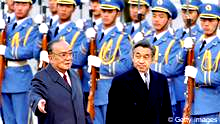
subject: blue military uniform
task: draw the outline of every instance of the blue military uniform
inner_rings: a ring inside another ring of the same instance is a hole
[[[100,60],[101,58],[101,64],[99,68],[99,76],[101,78],[97,80],[97,87],[95,93],[95,118],[94,123],[97,124],[105,124],[107,107],[108,101],[108,93],[111,86],[113,77],[127,71],[128,70],[132,67],[131,54],[130,56],[131,49],[131,45],[127,34],[122,32],[118,31],[118,29],[115,25],[111,27],[106,30],[103,29],[103,24],[98,30],[96,41],[97,51],[97,55],[98,53]],[[101,9],[116,9],[120,10],[119,7],[118,1],[114,0],[110,1],[106,0],[101,3]],[[84,42],[81,46],[80,50],[84,56],[85,57],[87,57],[87,55],[89,48],[89,44],[88,42]],[[104,30],[104,36],[102,35]]]
[[[59,24],[59,22],[57,22],[56,26],[52,26],[48,32],[48,38],[49,42],[52,42],[56,40],[63,39],[69,43],[72,48],[73,54],[73,61],[72,68],[78,68],[84,65],[86,61],[86,59],[82,59],[82,58],[78,49],[81,43],[81,42],[86,41],[87,43],[87,40],[84,33],[77,28],[75,24],[75,23],[70,20],[62,24]],[[73,0],[59,0],[58,3],[59,4],[71,4],[76,5],[76,2]],[[40,36],[39,40],[40,42],[35,48],[35,55],[38,59],[39,58],[40,48],[37,46],[40,46],[41,41],[42,37]]]
[[[180,118],[182,118],[184,106],[185,106],[185,96],[184,94],[186,90],[186,85],[184,84],[184,80],[185,78],[183,73],[182,73],[175,79],[178,79],[174,85],[175,87],[175,94],[177,102],[176,107],[176,111],[175,115]],[[193,0],[189,1],[189,5],[187,7],[187,1],[185,0],[181,0],[182,7],[181,5],[182,10],[186,10],[189,9],[191,11],[197,11],[199,13],[198,11],[199,7],[202,3],[200,0]],[[181,47],[183,47],[183,42],[185,39],[185,38],[189,37],[189,29],[183,27],[176,30],[175,35],[176,39],[181,43]],[[190,36],[194,38],[192,39],[196,39],[201,36],[203,32],[198,24],[197,24],[190,27],[191,28],[191,32]]]
[[[149,24],[147,20],[148,19],[145,19],[141,21],[141,26],[139,25],[137,25],[139,22],[137,23],[131,22],[127,23],[127,24],[125,28],[125,32],[129,34],[131,39],[133,39],[135,35],[139,32],[142,32],[145,38],[146,37],[147,37],[152,34],[152,30],[153,32],[152,28]],[[144,5],[148,7],[152,6],[151,5],[151,0],[140,0],[140,5]],[[128,4],[137,5],[138,5],[138,0],[129,0],[128,3]],[[136,24],[137,26],[135,26]]]
[[[31,80],[33,77],[32,71],[28,63],[27,62],[28,59],[32,59],[33,57],[33,47],[36,42],[38,31],[37,27],[33,27],[33,22],[31,18],[27,17],[21,20],[16,20],[12,23],[8,23],[6,35],[6,46],[5,57],[7,60],[7,65],[5,71],[4,78],[2,86],[2,91],[3,101],[2,105],[3,109],[4,120],[6,124],[27,124],[28,122],[28,113],[29,109],[28,100],[28,94],[30,86]],[[36,1],[24,0],[13,0],[16,2],[29,2],[32,4]],[[17,24],[16,26],[14,25]]]
[[[175,39],[175,37],[173,33],[169,30],[168,29],[158,34],[154,33],[155,34],[147,38],[153,46],[155,46],[156,49],[155,60],[154,64],[151,65],[151,69],[152,69],[165,75],[168,79],[169,90],[170,92],[171,103],[173,107],[173,113],[175,117],[175,107],[176,103],[175,88],[175,83],[177,83],[181,81],[182,80],[178,77],[180,73],[177,72],[173,66],[173,61],[175,61],[176,57],[176,55],[181,47],[181,46],[177,39]],[[177,10],[173,3],[172,3],[168,0],[156,0],[152,2],[152,12],[158,12],[156,11],[168,13],[172,19],[175,19],[177,16]]]
[[[201,38],[197,39],[194,49],[194,57],[195,65],[194,65],[197,69],[196,77],[195,78],[194,99],[192,106],[192,123],[197,123],[202,122],[207,123],[212,122],[218,124],[220,123],[220,115],[219,117],[220,109],[220,79],[220,75],[219,71],[220,69],[218,65],[219,64],[220,50],[220,40],[218,36],[217,38],[217,34],[208,38],[201,36]],[[217,5],[211,4],[202,4],[199,9],[200,13],[200,18],[209,19],[220,19],[220,9]],[[186,59],[186,50],[183,49],[179,55],[179,61]],[[207,43],[201,50],[201,48],[204,41],[208,42]],[[184,66],[184,62],[183,64],[179,64],[180,66]],[[203,120],[200,119],[202,118]]]

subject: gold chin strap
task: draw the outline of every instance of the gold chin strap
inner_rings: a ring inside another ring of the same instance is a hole
[[[101,59],[102,64],[107,65],[112,64],[114,61],[116,57],[117,51],[119,50],[120,44],[124,35],[125,34],[121,34],[118,39],[117,42],[117,43],[112,56],[109,55],[109,57],[107,57],[107,53],[108,53],[110,48],[112,47],[113,41],[111,38],[110,40],[107,44],[107,42],[104,42],[101,49],[99,54],[99,58]]]

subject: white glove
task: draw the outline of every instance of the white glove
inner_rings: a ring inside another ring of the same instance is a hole
[[[40,59],[39,68],[42,68],[43,62],[45,62],[49,63],[48,52],[44,50],[40,52]]]
[[[0,55],[5,55],[6,46],[4,45],[0,45]]]
[[[139,41],[143,40],[144,38],[144,36],[142,32],[137,32],[133,39],[135,44],[136,43]]]
[[[39,27],[39,32],[45,34],[46,32],[47,34],[49,29],[46,23],[41,23]]]
[[[116,28],[117,26],[118,30],[122,32],[124,28],[124,25],[119,21],[116,22]]]
[[[97,32],[96,31],[94,28],[88,28],[85,33],[85,34],[88,39],[95,38]]]
[[[78,29],[83,30],[84,25],[84,21],[82,19],[78,19],[75,23],[77,28],[80,28]]]
[[[189,49],[193,47],[194,41],[193,43],[193,38],[191,37],[187,37],[186,39],[185,37],[184,44],[184,48]]]
[[[90,74],[91,70],[91,66],[100,67],[101,65],[101,59],[98,57],[93,55],[89,55],[88,58],[88,71]]]
[[[34,18],[34,22],[37,24],[41,24],[43,21],[43,16],[39,14],[35,16],[37,17]]]
[[[185,69],[185,76],[188,77],[195,78],[197,74],[198,71],[197,68],[196,68],[192,66],[186,66]]]
[[[4,19],[0,19],[0,28],[1,30],[5,29],[6,24]]]
[[[91,66],[100,67],[101,63],[101,59],[98,57],[93,55],[89,55],[88,58],[88,65]]]

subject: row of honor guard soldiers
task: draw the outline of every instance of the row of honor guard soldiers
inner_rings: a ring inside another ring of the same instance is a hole
[[[75,23],[71,21],[71,16],[75,9],[78,1],[70,0],[49,0],[52,16],[47,18],[47,23],[42,23],[39,25],[34,25],[32,20],[28,15],[32,5],[36,1],[26,0],[13,0],[14,12],[15,18],[7,18],[10,16],[5,16],[7,23],[6,45],[0,45],[0,55],[4,55],[7,60],[7,66],[2,88],[3,104],[2,109],[5,123],[14,124],[19,123],[23,124],[27,123],[28,113],[28,91],[32,77],[31,69],[27,62],[27,59],[35,58],[39,60],[48,62],[47,51],[41,51],[41,44],[42,34],[47,34],[49,42],[62,38],[64,39],[71,45],[73,53],[73,63],[72,68],[76,70],[82,68],[83,71],[82,82],[86,98],[88,96],[89,88],[89,74],[87,70],[90,65],[99,68],[99,80],[97,80],[97,87],[95,97],[95,109],[96,113],[94,121],[95,124],[105,124],[108,99],[108,92],[111,86],[111,81],[115,75],[118,75],[128,70],[132,67],[130,52],[132,44],[144,39],[149,41],[156,49],[155,61],[150,68],[164,74],[168,79],[170,93],[173,112],[174,117],[182,117],[185,100],[184,92],[187,90],[184,83],[184,69],[185,71],[185,76],[189,76],[195,78],[197,86],[195,89],[195,98],[192,111],[193,118],[199,117],[216,118],[219,123],[219,78],[218,65],[220,57],[218,44],[219,40],[216,33],[218,27],[220,12],[218,6],[211,4],[204,4],[199,0],[191,0],[188,5],[186,0],[181,0],[182,7],[181,11],[184,24],[183,28],[178,29],[174,32],[169,26],[173,20],[177,17],[177,10],[171,1],[167,0],[128,0],[130,5],[129,9],[132,22],[125,25],[118,22],[121,12],[124,7],[123,2],[118,0],[91,0],[92,14],[92,19],[88,20],[80,20]],[[188,66],[185,70],[186,60],[186,50],[191,47],[193,43],[191,39],[194,39],[195,49],[195,67]],[[97,51],[97,56],[89,55],[89,47],[90,39],[96,37]],[[152,26],[148,25],[147,14],[152,11]],[[191,17],[192,21],[190,26],[186,24],[187,16]],[[202,31],[196,21],[200,14]],[[5,28],[4,22],[1,21],[1,29]],[[201,46],[206,46],[200,51]],[[186,13],[188,8],[190,14]]]

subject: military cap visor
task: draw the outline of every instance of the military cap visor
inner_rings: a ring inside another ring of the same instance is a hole
[[[113,10],[111,9],[116,9],[120,11],[120,8],[119,7],[107,4],[101,4],[100,8],[102,9]]]
[[[168,9],[161,7],[154,7],[152,10],[152,12],[165,12],[169,14],[171,17],[172,15],[172,14]]]
[[[75,1],[76,0],[57,0],[57,4],[71,4],[69,5],[73,4],[71,5],[77,5]]]
[[[13,0],[13,2],[25,2],[29,3],[34,4],[36,0]]]
[[[181,8],[182,9],[187,10],[189,7],[189,10],[199,10],[199,7],[198,6],[190,5],[183,4]]]
[[[139,0],[129,0],[128,2],[129,4],[138,5],[139,1]],[[140,6],[141,5],[145,5],[150,6],[150,4],[144,0],[140,0]]]

